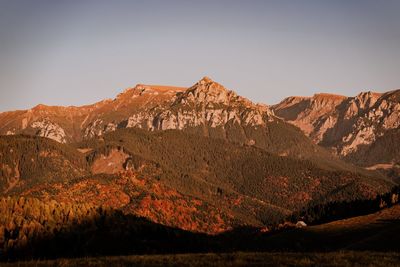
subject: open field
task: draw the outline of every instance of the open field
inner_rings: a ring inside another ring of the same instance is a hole
[[[57,266],[63,267],[74,266],[172,266],[364,266],[382,266],[386,267],[393,266],[400,266],[400,253],[355,252],[349,251],[345,252],[323,253],[263,253],[243,252],[220,254],[188,254],[166,255],[123,256],[90,258],[66,259],[60,259],[52,261],[34,261],[28,262],[6,263],[0,265],[5,267],[18,266],[24,267]]]

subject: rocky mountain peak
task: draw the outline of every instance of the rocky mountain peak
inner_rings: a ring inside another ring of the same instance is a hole
[[[200,80],[199,81],[198,83],[203,84],[211,83],[215,82],[210,78],[211,77],[205,76]]]
[[[369,108],[373,106],[382,94],[369,91],[367,92],[362,92],[355,97],[354,100],[358,107],[362,109]]]
[[[191,88],[188,89],[195,89],[205,91],[209,93],[219,93],[230,92],[230,90],[226,89],[224,86],[217,82],[206,76],[205,76],[191,87]]]
[[[193,103],[214,104],[219,104],[230,105],[231,100],[237,96],[233,91],[227,89],[222,85],[214,81],[208,77],[204,77],[188,89],[177,99],[176,103],[183,104]]]
[[[37,105],[31,109],[35,110],[41,110],[46,108],[49,107],[43,104],[39,104]]]
[[[258,105],[244,98],[239,96],[234,92],[226,88],[208,77],[204,77],[185,91],[177,91],[172,102],[156,106],[152,109],[143,113],[133,115],[128,119],[127,127],[136,127],[154,130],[179,129],[203,127],[206,136],[207,127],[213,128],[224,127],[227,123],[232,124],[255,126],[263,125],[268,121],[274,118],[272,111],[266,105]]]

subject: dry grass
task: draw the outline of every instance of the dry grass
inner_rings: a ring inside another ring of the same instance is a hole
[[[400,253],[355,252],[348,252],[318,253],[266,253],[242,252],[218,254],[188,254],[166,255],[123,256],[111,257],[84,258],[74,259],[61,259],[49,261],[39,261],[8,263],[4,263],[0,265],[5,267],[10,266],[32,267],[49,266],[58,266],[62,267],[75,266],[154,266],[364,266],[382,266],[386,267],[393,266],[400,266]]]

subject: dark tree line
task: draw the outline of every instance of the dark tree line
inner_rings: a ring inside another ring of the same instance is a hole
[[[35,198],[14,197],[0,198],[0,261],[42,258],[79,257],[84,256],[165,253],[172,253],[196,251],[207,251],[210,237],[204,234],[193,233],[165,226],[151,222],[147,219],[127,214],[109,208],[93,206],[86,204],[61,203],[54,201],[42,201]]]
[[[390,207],[399,203],[400,186],[394,186],[390,192],[379,195],[372,199],[358,199],[350,201],[337,201],[317,204],[311,203],[305,208],[291,215],[290,220],[294,222],[302,220],[311,225],[320,224],[329,222],[373,213],[385,208]]]

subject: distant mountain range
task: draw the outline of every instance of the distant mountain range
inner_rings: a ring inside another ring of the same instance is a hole
[[[396,173],[400,159],[399,136],[400,90],[382,94],[364,93],[352,98],[322,94],[311,97],[290,97],[271,107],[254,103],[206,77],[189,88],[149,85],[138,85],[120,94],[113,100],[105,100],[95,104],[81,107],[58,107],[39,105],[29,110],[0,113],[0,178],[0,194],[38,198],[43,201],[56,201],[60,203],[85,203],[117,209],[125,213],[145,217],[154,222],[196,232],[217,233],[240,226],[268,226],[281,221],[292,213],[310,204],[373,198],[378,194],[386,192],[395,185]]]

